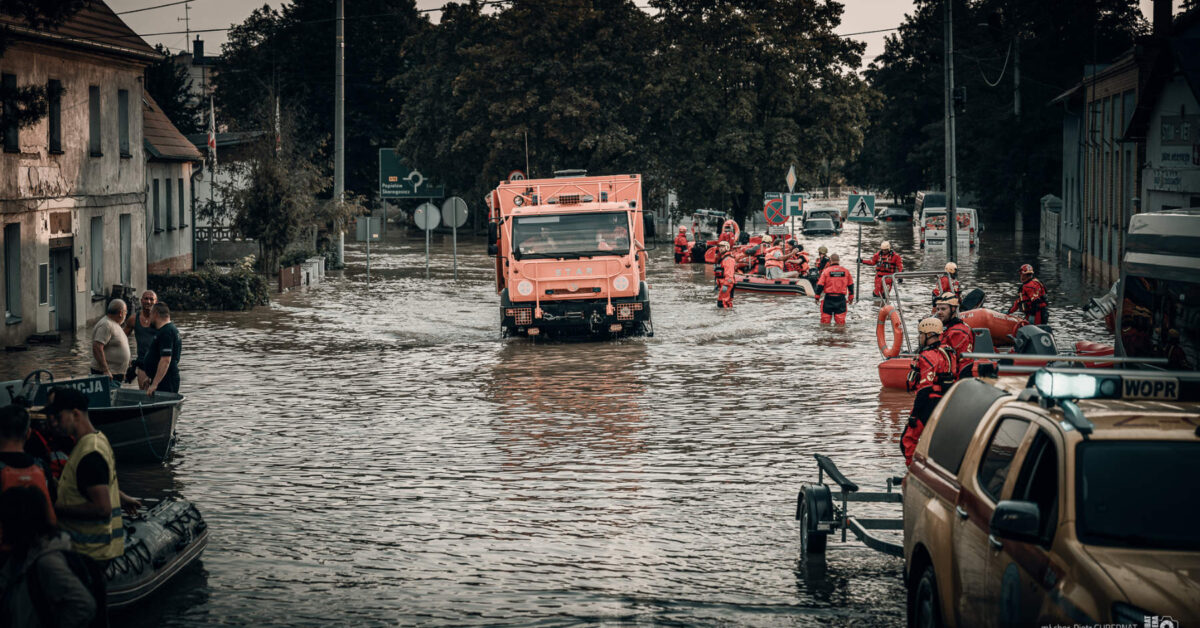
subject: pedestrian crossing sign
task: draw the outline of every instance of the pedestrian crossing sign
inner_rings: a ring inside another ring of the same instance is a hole
[[[847,220],[851,222],[862,222],[873,223],[875,212],[875,200],[873,195],[866,195],[850,194],[848,201],[848,209]]]

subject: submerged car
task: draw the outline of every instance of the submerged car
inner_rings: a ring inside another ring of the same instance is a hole
[[[834,235],[838,233],[838,229],[836,224],[831,218],[811,218],[805,221],[802,231],[804,235]]]

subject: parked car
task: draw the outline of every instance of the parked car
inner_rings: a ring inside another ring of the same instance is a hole
[[[802,230],[803,234],[807,236],[812,235],[836,235],[839,231],[836,223],[831,218],[823,217],[821,218],[812,218],[805,221]]]
[[[1190,483],[1200,475],[1200,441],[1196,418],[1200,413],[1200,374],[1188,371],[1108,370],[1047,368],[1027,377],[963,380],[950,389],[921,436],[903,488],[904,552],[910,626],[1147,625],[1195,625],[1200,619],[1200,504]]]

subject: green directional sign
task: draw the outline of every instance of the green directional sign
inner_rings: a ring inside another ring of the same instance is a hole
[[[435,186],[420,172],[403,165],[395,149],[380,148],[379,153],[379,172],[380,196],[385,199],[392,198],[396,199],[445,198],[444,186]]]
[[[868,195],[850,194],[848,200],[848,207],[847,220],[851,222],[860,222],[873,223],[875,220],[875,199],[874,195]]]

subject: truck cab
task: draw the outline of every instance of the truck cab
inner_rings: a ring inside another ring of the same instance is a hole
[[[640,175],[585,176],[576,171],[567,171],[554,178],[504,181],[488,196],[489,218],[489,253],[495,256],[496,288],[500,296],[500,322],[504,335],[570,335],[603,336],[653,334],[646,273],[646,237],[653,237],[653,222],[644,219]]]

